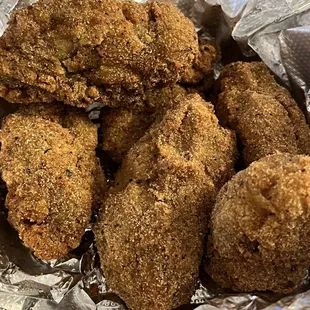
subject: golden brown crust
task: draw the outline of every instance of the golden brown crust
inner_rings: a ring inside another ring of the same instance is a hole
[[[220,81],[222,94],[220,94],[216,109],[218,117],[223,125],[235,130],[242,146],[244,150],[242,155],[246,165],[264,156],[278,152],[285,152],[295,154],[310,154],[310,131],[304,116],[294,100],[293,100],[288,91],[277,84],[265,65],[260,62],[244,63],[238,62],[226,66],[222,72]]]
[[[186,94],[186,90],[180,86],[176,85],[173,86],[160,88],[156,88],[146,92],[146,100],[142,103],[138,105],[144,108],[137,109],[119,108],[111,108],[103,109],[100,116],[103,142],[103,148],[110,156],[114,161],[120,163],[125,155],[134,143],[138,141],[145,133],[155,119],[164,113],[164,111],[176,105],[178,101],[179,96],[183,96]]]
[[[92,208],[97,207],[100,203],[105,184],[105,180],[95,153],[97,142],[97,128],[90,121],[85,113],[74,108],[69,108],[59,104],[52,104],[47,106],[42,104],[21,107],[17,112],[6,117],[2,125],[0,163],[2,178],[6,183],[8,190],[6,205],[9,211],[8,218],[26,245],[34,249],[34,254],[38,257],[47,260],[60,257],[78,246],[90,219]]]
[[[205,270],[211,275],[214,280],[224,287],[240,291],[269,290],[282,293],[288,293],[302,283],[310,264],[310,226],[309,222],[310,210],[309,190],[310,186],[310,157],[297,155],[283,154],[279,154],[266,157],[252,164],[245,170],[239,173],[229,182],[225,185],[218,195],[216,204],[212,214],[211,227],[211,234],[207,245],[208,257],[205,264]]]
[[[208,217],[215,195],[219,188],[234,172],[234,165],[236,154],[235,138],[231,132],[220,127],[211,104],[205,102],[197,95],[192,95],[185,98],[174,108],[165,112],[161,120],[156,121],[147,132],[130,150],[123,161],[122,167],[116,176],[116,186],[109,191],[99,220],[95,229],[96,241],[102,265],[109,287],[123,298],[129,308],[135,310],[157,309],[161,310],[172,309],[189,302],[197,281]]]
[[[214,81],[214,68],[215,64],[219,62],[221,57],[220,53],[219,48],[214,41],[201,38],[199,40],[199,53],[192,67],[185,72],[181,77],[180,84],[189,87],[194,87],[202,92],[206,91],[211,88]]]
[[[230,124],[231,128],[235,129],[241,142],[243,159],[246,166],[255,161],[265,156],[279,152],[295,154],[301,153],[298,146],[292,122],[288,114],[279,101],[272,96],[247,90],[234,97],[231,96],[231,92],[221,94],[220,98],[220,102],[225,104],[230,108],[236,104],[236,110],[230,115],[234,115]]]
[[[100,114],[101,118],[102,137],[103,141],[102,146],[103,150],[107,152],[114,162],[121,163],[122,159],[132,146],[136,142],[141,138],[154,120],[154,113],[149,113],[145,111],[121,108],[112,109],[103,109]]]
[[[118,2],[114,0],[73,0],[41,0],[31,6],[17,10],[10,21],[9,26],[0,41],[0,95],[9,101],[21,103],[63,101],[68,104],[86,107],[91,103],[99,100],[107,104],[130,106],[144,98],[144,90],[159,84],[175,83],[192,64],[198,54],[198,42],[194,27],[189,19],[185,18],[175,6],[169,3],[151,2],[140,4],[133,2]]]
[[[236,156],[236,146],[235,135],[230,131],[221,127],[219,124],[212,105],[204,101],[198,94],[179,97],[179,104],[164,113],[164,119],[153,124],[151,128],[130,151],[123,162],[122,168],[118,175],[121,180],[136,179],[146,179],[151,177],[151,172],[155,174],[158,168],[154,168],[153,156],[155,152],[160,156],[170,155],[177,160],[182,160],[197,164],[201,162],[205,168],[208,175],[216,186],[220,188],[234,173],[234,164]]]

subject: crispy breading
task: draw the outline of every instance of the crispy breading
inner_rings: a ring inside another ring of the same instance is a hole
[[[134,143],[138,141],[143,136],[154,120],[162,115],[166,109],[171,108],[178,103],[178,96],[183,96],[186,94],[186,90],[180,86],[174,84],[174,86],[159,88],[154,88],[152,91],[146,92],[146,98],[143,104],[138,105],[145,108],[136,109],[120,108],[103,108],[100,116],[103,142],[103,148],[110,156],[114,161],[120,163],[125,155]]]
[[[236,147],[235,135],[229,130],[223,128],[219,125],[212,104],[205,102],[199,95],[196,94],[179,97],[179,104],[164,113],[162,121],[158,120],[130,151],[123,161],[122,168],[118,174],[118,178],[126,182],[128,179],[147,179],[151,178],[151,173],[156,174],[157,170],[154,166],[153,158],[156,153],[161,156],[165,156],[166,151],[169,156],[174,155],[176,159],[188,161],[190,163],[197,163],[202,162],[207,174],[212,180],[216,187],[220,188],[233,174],[236,154]],[[140,144],[144,146],[139,149]]]
[[[237,110],[234,114],[235,119],[231,122],[231,127],[236,130],[238,137],[241,142],[243,159],[246,167],[252,162],[270,154],[281,152],[295,154],[302,153],[298,147],[298,141],[296,138],[293,124],[288,114],[279,101],[272,96],[246,90],[233,98],[230,92],[223,93],[221,97],[222,102],[229,103],[229,108],[233,104],[238,105]]]
[[[239,173],[223,187],[219,194],[212,214],[211,227],[211,234],[208,241],[207,249],[208,255],[204,267],[214,280],[223,287],[241,291],[269,290],[282,293],[288,293],[301,284],[308,271],[310,263],[310,224],[309,220],[310,212],[310,198],[309,194],[310,182],[310,157],[306,156],[286,154],[276,154],[264,158],[252,164],[245,170]]]
[[[199,53],[192,67],[185,72],[181,77],[180,84],[189,87],[194,87],[202,92],[206,91],[212,87],[214,80],[214,68],[215,64],[219,62],[221,57],[219,48],[214,41],[205,39],[203,38],[199,38]]]
[[[0,168],[2,177],[8,189],[8,193],[5,204],[8,210],[8,220],[18,232],[25,245],[33,249],[35,255],[39,258],[47,260],[61,257],[79,245],[85,229],[89,223],[93,208],[98,207],[105,187],[105,179],[95,154],[95,149],[97,145],[97,128],[89,120],[86,113],[75,108],[67,107],[61,104],[34,104],[21,107],[17,112],[6,117],[2,125],[1,136]]]
[[[222,93],[220,94],[216,109],[218,117],[223,125],[235,130],[240,141],[241,147],[244,149],[242,153],[245,164],[248,165],[252,162],[267,155],[279,152],[285,152],[295,154],[310,154],[310,131],[303,114],[287,90],[278,85],[265,65],[260,62],[254,62],[248,63],[236,62],[225,67],[221,75],[220,83]]]
[[[154,113],[134,109],[118,108],[113,109],[109,108],[107,109],[102,109],[100,116],[102,133],[102,149],[107,152],[114,162],[121,163],[122,159],[132,146],[136,142],[143,136],[154,120]]]
[[[141,3],[111,0],[41,0],[31,6],[17,10],[10,20],[9,26],[0,40],[0,96],[11,102],[26,103],[63,101],[67,104],[84,107],[95,101],[101,101],[107,105],[130,106],[142,101],[145,95],[145,90],[158,85],[177,83],[184,71],[190,68],[198,55],[198,39],[193,25],[172,3],[153,2]]]
[[[125,302],[129,309],[138,310],[170,310],[188,302],[194,292],[203,251],[204,237],[207,229],[208,217],[217,192],[222,184],[233,175],[236,155],[236,142],[233,133],[219,126],[211,104],[205,102],[197,95],[190,95],[182,99],[177,106],[165,112],[161,119],[154,123],[144,136],[133,146],[123,160],[122,166],[116,177],[116,186],[109,190],[99,219],[95,228],[96,243],[99,251],[102,267],[108,284]]]

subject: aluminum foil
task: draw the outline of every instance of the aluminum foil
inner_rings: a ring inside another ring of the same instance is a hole
[[[233,30],[232,34],[235,40],[239,43],[245,54],[251,55],[255,52],[281,80],[288,87],[290,87],[299,103],[304,104],[308,112],[310,112],[310,95],[309,91],[310,81],[310,65],[308,59],[310,52],[310,0],[249,0],[239,21]]]
[[[216,37],[219,43],[230,37],[231,32],[247,56],[257,53],[278,76],[283,83],[291,87],[297,97],[301,95],[302,100],[310,112],[310,64],[308,60],[310,53],[310,0],[168,0],[177,4],[187,17],[192,19],[198,32]],[[125,308],[120,299],[107,288],[104,276],[99,267],[99,260],[95,247],[91,224],[87,230],[79,248],[60,260],[46,262],[36,259],[30,250],[23,245],[18,236],[6,220],[7,215],[4,206],[6,190],[4,184],[0,184],[0,310],[52,310],[56,309],[67,310],[120,310]],[[197,290],[190,303],[181,309],[213,310],[218,309],[253,310],[310,309],[310,287],[307,277],[303,286],[292,294],[285,296],[274,294],[239,294],[222,290],[207,279],[202,279],[202,283],[197,283]],[[4,31],[11,13],[16,7],[30,5],[34,0],[0,0],[0,36]],[[5,115],[14,111],[13,105],[0,102],[0,123]],[[96,104],[89,112],[91,118],[96,119],[101,105]]]
[[[217,14],[217,20],[221,22],[216,24],[216,30],[211,34],[217,37],[217,41],[220,45],[231,35],[238,43],[245,55],[250,56],[258,55],[275,74],[279,77],[279,81],[291,89],[293,94],[299,103],[305,107],[310,116],[310,62],[308,61],[310,52],[310,0],[196,0],[189,15],[194,22],[197,29],[201,29],[208,28],[211,19]],[[221,7],[220,14],[215,12],[217,5]]]

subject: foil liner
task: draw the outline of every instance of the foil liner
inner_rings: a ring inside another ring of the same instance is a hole
[[[282,83],[291,86],[295,95],[300,94],[310,112],[310,65],[307,58],[310,53],[310,28],[309,17],[310,1],[304,0],[169,0],[177,5],[185,15],[191,18],[200,33],[216,37],[219,43],[230,37],[231,32],[246,54],[251,55],[256,52],[277,75]],[[125,306],[119,298],[109,290],[99,266],[99,259],[95,247],[91,224],[86,231],[80,246],[63,259],[46,262],[36,259],[30,250],[23,245],[17,234],[7,221],[7,214],[4,205],[6,190],[4,184],[0,184],[0,310],[52,310],[56,309],[67,310],[124,310]],[[203,283],[197,283],[197,290],[191,300],[191,304],[179,309],[211,310],[220,309],[251,310],[310,309],[310,286],[306,277],[304,285],[295,292],[286,296],[268,293],[239,294],[222,290],[208,279],[202,279]],[[35,0],[0,0],[0,36],[5,29],[9,16],[15,8],[32,4]],[[0,108],[0,121],[8,114],[15,110],[15,106],[1,101]],[[95,104],[89,111],[90,118],[96,121],[101,104]]]
[[[6,27],[10,14],[14,9],[17,5],[19,1],[17,0],[4,0],[0,1],[0,36],[2,35]]]
[[[210,28],[210,19],[217,15],[217,20],[216,29],[212,34],[220,45],[231,36],[237,41],[244,54],[248,56],[258,55],[266,64],[278,77],[280,82],[291,89],[293,94],[302,107],[306,107],[308,119],[310,115],[310,64],[307,57],[310,53],[310,0],[264,0],[197,0],[192,9],[190,16],[194,22],[197,29]],[[219,5],[221,9],[219,14],[215,13],[215,9]]]
[[[293,93],[300,104],[305,104],[309,117],[310,107],[309,87],[310,85],[310,67],[308,57],[310,50],[310,0],[250,0],[247,4],[239,21],[233,30],[232,35],[239,44],[245,54],[251,55],[255,52],[279,78],[281,82],[292,89]]]

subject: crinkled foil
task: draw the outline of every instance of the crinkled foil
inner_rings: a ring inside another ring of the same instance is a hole
[[[293,89],[296,96],[300,95],[310,113],[310,0],[166,0],[176,3],[186,16],[192,19],[198,31],[203,32],[208,31],[208,35],[216,37],[219,43],[229,36],[231,32],[246,54],[252,55],[255,51],[279,77],[282,82]],[[105,279],[99,267],[99,260],[94,243],[91,225],[86,231],[81,246],[63,259],[47,262],[36,259],[30,250],[23,245],[18,236],[6,220],[7,214],[4,206],[5,188],[4,184],[0,184],[0,310],[113,310],[125,309],[120,299],[106,287]],[[214,310],[219,309],[251,310],[310,309],[310,292],[307,278],[304,284],[296,293],[285,296],[269,293],[251,294],[240,294],[224,291],[208,280],[204,280],[197,285],[197,290],[191,301],[191,305],[186,305],[180,309]],[[30,5],[35,0],[0,0],[0,36],[3,32],[11,13],[16,7]],[[1,101],[0,108],[0,121],[16,108],[12,105]],[[89,112],[92,119],[97,119],[100,105],[96,104]]]
[[[292,89],[295,96],[299,103],[305,103],[309,117],[310,107],[310,66],[309,62],[310,48],[310,0],[250,0],[245,8],[241,18],[233,30],[232,34],[235,40],[239,43],[245,54],[252,55],[254,51],[281,80],[284,84]]]

